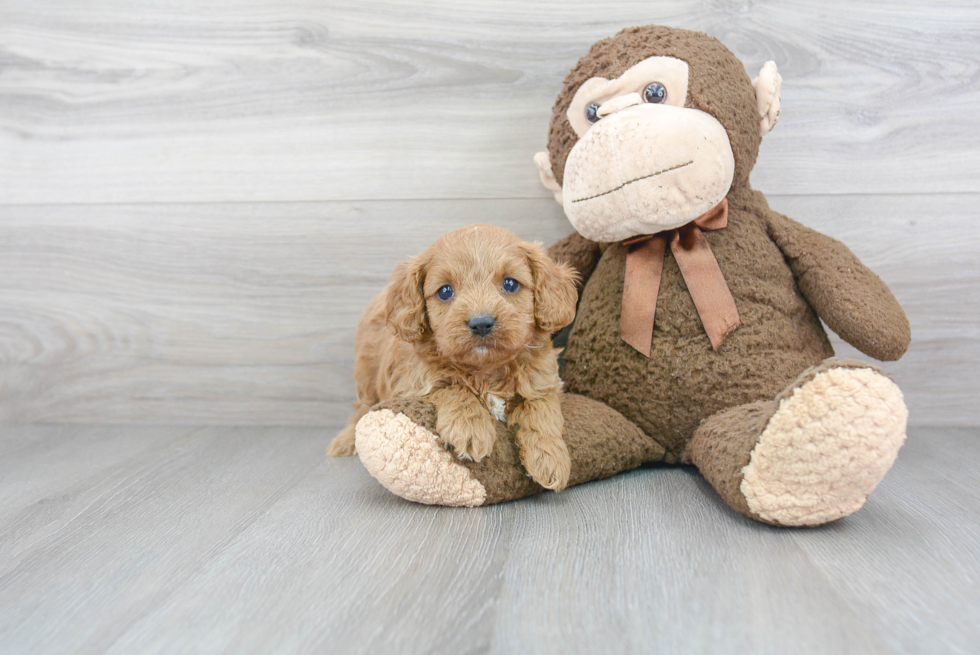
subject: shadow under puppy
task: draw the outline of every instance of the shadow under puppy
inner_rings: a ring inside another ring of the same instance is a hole
[[[389,398],[408,396],[426,398],[438,408],[437,430],[444,445],[460,459],[479,461],[490,453],[495,439],[495,420],[506,421],[514,430],[522,464],[533,479],[546,489],[561,490],[567,486],[571,462],[562,436],[561,389],[557,359],[560,351],[552,347],[551,335],[573,321],[577,301],[576,272],[551,260],[541,245],[524,241],[508,230],[488,225],[473,225],[444,234],[427,251],[398,266],[384,292],[370,304],[357,326],[355,376],[359,401],[346,427],[332,441],[327,452],[332,456],[354,455],[356,422],[374,405]]]

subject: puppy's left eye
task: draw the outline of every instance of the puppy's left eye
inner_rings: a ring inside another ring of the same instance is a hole
[[[508,277],[503,280],[502,284],[502,288],[504,292],[509,293],[516,293],[520,288],[520,283],[514,279]]]
[[[454,291],[451,285],[445,285],[438,289],[437,294],[438,298],[443,301],[447,301],[451,299],[454,295]]]

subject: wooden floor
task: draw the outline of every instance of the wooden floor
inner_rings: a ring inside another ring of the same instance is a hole
[[[324,460],[325,430],[316,428],[27,426],[0,429],[0,653],[150,653],[231,652],[258,653],[589,653],[616,652],[704,653],[976,653],[980,647],[980,440],[976,430],[914,430],[894,467],[863,510],[845,520],[816,529],[778,529],[755,523],[729,511],[701,478],[690,469],[646,468],[580,488],[486,508],[463,509],[423,507],[394,498],[369,476],[356,458]]]

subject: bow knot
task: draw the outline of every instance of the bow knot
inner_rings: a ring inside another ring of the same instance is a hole
[[[645,356],[650,357],[655,312],[666,249],[670,246],[713,348],[716,352],[724,340],[741,322],[729,288],[703,232],[726,228],[728,220],[728,200],[724,199],[709,211],[682,227],[654,234],[634,237],[623,242],[627,249],[620,333],[622,339]]]

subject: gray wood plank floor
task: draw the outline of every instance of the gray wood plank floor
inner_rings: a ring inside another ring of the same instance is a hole
[[[863,509],[847,519],[816,529],[788,530],[759,525],[730,512],[697,474],[688,469],[648,468],[563,492],[487,508],[461,509],[427,507],[404,502],[382,489],[353,458],[324,460],[321,453],[330,433],[318,428],[26,426],[0,428],[0,653],[178,653],[201,652],[290,653],[550,653],[643,652],[684,653],[971,653],[980,648],[980,439],[976,430],[915,429],[892,470]]]

